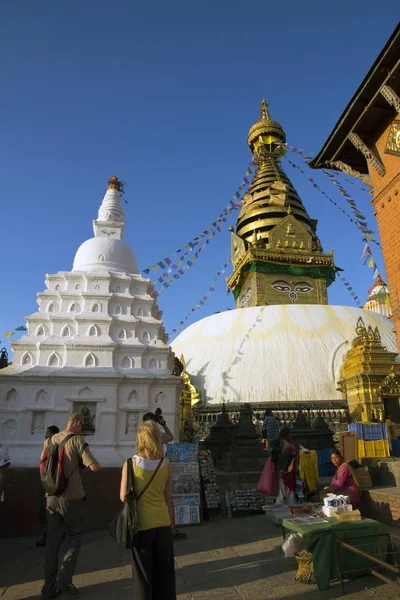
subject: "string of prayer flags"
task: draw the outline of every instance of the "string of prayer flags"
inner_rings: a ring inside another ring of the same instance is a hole
[[[335,178],[332,174],[324,170],[323,171],[328,177],[334,183],[345,198],[352,210],[355,218],[354,219],[345,211],[323,190],[317,185],[313,179],[309,177],[307,173],[298,165],[285,156],[286,160],[290,163],[292,167],[300,171],[313,185],[320,192],[344,214],[345,214],[348,219],[358,227],[362,234],[365,245],[362,258],[365,258],[364,264],[374,269],[373,277],[376,279],[380,273],[372,254],[370,246],[370,242],[373,242],[379,245],[376,241],[373,235],[373,231],[369,229],[365,217],[357,208],[355,202]],[[288,147],[291,149],[294,147]]]
[[[28,329],[24,326],[22,325],[17,327],[13,330],[10,330],[3,333],[2,336],[6,338],[10,338],[15,334],[13,333],[23,331],[26,332],[27,330]]]
[[[379,243],[375,240],[374,235],[374,231],[368,228],[367,220],[361,211],[359,211],[354,200],[337,179],[333,174],[323,168],[322,171],[328,178],[338,189],[345,199],[349,205],[356,219],[357,225],[363,233],[364,238],[379,245]]]
[[[285,158],[291,166],[299,171],[312,183],[313,187],[321,193],[347,217],[352,223],[357,224],[353,218],[337,203],[323,190],[318,185],[313,178],[309,177],[307,173],[298,165],[293,162],[285,155]]]
[[[349,293],[352,297],[354,301],[357,306],[361,306],[361,302],[359,298],[355,293],[351,285],[343,276],[339,274],[338,277],[344,284],[344,285]]]
[[[225,263],[220,271],[218,271],[210,286],[207,291],[198,302],[196,305],[189,310],[184,319],[180,320],[178,328],[172,329],[172,333],[168,335],[169,341],[172,336],[173,337],[184,328],[186,322],[194,311],[201,309],[204,304],[208,299],[215,288],[216,283],[220,276],[225,273],[229,263],[231,262],[229,258]]]
[[[364,237],[369,240],[379,245],[379,244],[375,239],[373,235],[374,232],[369,228],[365,216],[358,209],[354,200],[345,188],[341,184],[338,180],[337,176],[325,169],[321,169],[321,170],[337,188],[344,198],[350,207],[354,215],[357,226],[363,233]],[[294,153],[302,157],[308,163],[312,158],[303,151],[292,146],[286,145],[286,147]],[[365,188],[361,188],[365,191],[369,191]],[[323,191],[322,193],[327,196]]]
[[[294,153],[302,157],[307,163],[311,161],[315,155],[315,153],[308,152],[304,149],[295,147],[287,144],[285,144],[285,147]],[[356,187],[360,188],[363,192],[371,193],[371,190],[361,185],[356,182],[351,180],[344,175],[342,171],[339,171],[338,174],[347,182]]]
[[[151,271],[166,270],[168,273],[168,267],[172,268],[180,266],[175,258],[178,255],[183,255],[177,259],[181,261],[198,245],[203,244],[202,249],[206,248],[203,242],[209,243],[217,233],[221,232],[222,224],[226,222],[231,212],[240,209],[242,205],[241,202],[243,195],[250,189],[251,180],[250,176],[254,174],[254,171],[257,166],[256,162],[253,158],[250,162],[245,174],[240,185],[229,203],[221,212],[217,218],[213,221],[211,225],[198,235],[164,259],[159,261],[142,271],[144,275],[149,275]]]
[[[377,279],[380,275],[380,271],[377,266],[373,255],[370,246],[369,242],[365,239],[364,241],[366,242],[362,253],[361,257],[364,261],[364,264],[369,268],[373,269],[373,280]]]

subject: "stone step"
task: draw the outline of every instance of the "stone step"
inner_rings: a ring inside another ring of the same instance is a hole
[[[369,467],[372,481],[374,486],[400,486],[400,459],[391,457],[393,458],[379,458],[381,459],[365,458],[361,460],[362,464]]]
[[[362,515],[382,522],[393,526],[400,527],[400,487],[376,486],[362,491],[362,497],[360,506]]]

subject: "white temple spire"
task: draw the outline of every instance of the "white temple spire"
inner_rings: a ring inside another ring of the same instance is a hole
[[[98,218],[93,223],[94,233],[95,237],[110,237],[118,239],[122,239],[124,234],[124,211],[122,203],[123,183],[119,181],[116,175],[112,175],[109,181],[108,187],[98,212]]]

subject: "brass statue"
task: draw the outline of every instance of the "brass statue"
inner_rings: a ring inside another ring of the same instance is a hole
[[[81,410],[81,413],[83,417],[83,421],[82,434],[85,435],[93,435],[95,432],[95,428],[94,424],[95,416],[92,417],[91,413],[88,407],[84,406]]]

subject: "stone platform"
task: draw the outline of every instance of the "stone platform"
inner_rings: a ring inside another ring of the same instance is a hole
[[[295,559],[285,559],[280,546],[282,541],[280,529],[260,516],[237,519],[224,520],[186,529],[187,539],[175,544],[176,569],[178,600],[333,600],[339,598],[358,600],[400,600],[400,590],[399,586],[383,584],[377,578],[370,576],[360,578],[346,584],[343,596],[339,584],[335,583],[330,589],[322,592],[314,585],[297,584],[294,580],[297,565]],[[107,532],[87,533],[78,565],[77,574],[74,581],[85,600],[132,600],[130,556],[128,552],[119,548],[112,540]],[[35,600],[41,590],[43,571],[43,550],[35,547],[35,537],[0,540],[1,571],[0,600]]]
[[[362,514],[371,518],[396,527],[400,527],[400,487],[395,487],[378,486],[367,490],[363,490],[362,494],[361,509]]]

